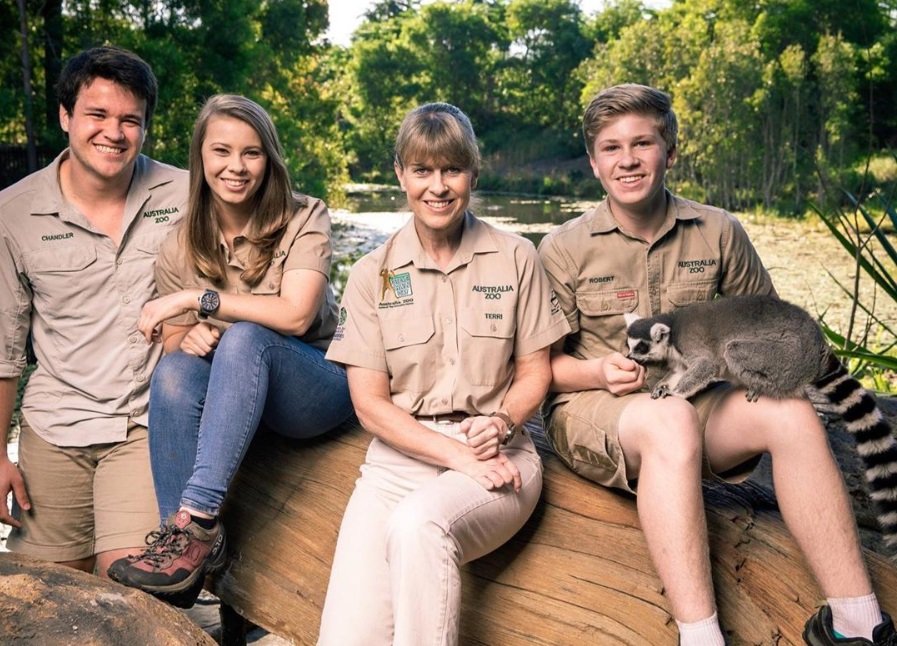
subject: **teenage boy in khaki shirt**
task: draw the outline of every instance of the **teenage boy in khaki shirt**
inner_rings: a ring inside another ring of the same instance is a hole
[[[69,60],[59,80],[60,122],[70,144],[51,164],[0,193],[0,497],[0,521],[13,526],[8,545],[12,550],[90,571],[96,565],[103,576],[113,560],[140,550],[145,534],[159,525],[148,455],[146,423],[149,378],[161,352],[159,344],[145,344],[136,327],[143,304],[154,296],[153,264],[159,245],[186,209],[187,173],[156,162],[139,154],[157,101],[157,82],[149,66],[135,54],[113,47],[102,47],[84,51]],[[7,437],[19,377],[25,365],[25,342],[30,331],[38,364],[24,392],[18,466],[6,455]],[[11,515],[5,500],[11,490],[18,507]]]
[[[763,452],[771,453],[775,488],[783,516],[829,602],[807,622],[805,634],[811,644],[891,644],[895,636],[890,617],[881,613],[863,562],[849,501],[822,424],[808,400],[746,400],[743,390],[722,384],[687,400],[675,397],[652,400],[645,386],[659,378],[618,352],[625,347],[624,311],[650,316],[718,296],[750,293],[775,294],[770,278],[737,220],[726,212],[678,198],[667,191],[663,179],[677,157],[677,124],[668,95],[653,88],[630,84],[609,88],[593,98],[584,115],[583,128],[591,165],[608,196],[597,208],[559,227],[543,240],[539,253],[573,332],[552,353],[553,393],[546,406],[546,431],[557,453],[573,470],[599,483],[637,493],[638,514],[652,558],[667,595],[683,645],[725,643],[716,613],[701,487],[701,475],[736,481],[745,478]]]

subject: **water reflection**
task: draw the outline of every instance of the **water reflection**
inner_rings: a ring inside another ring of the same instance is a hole
[[[536,243],[553,227],[581,214],[581,213],[596,202],[559,197],[538,197],[507,194],[494,194],[478,192],[474,194],[473,210],[478,216],[502,228],[513,230]],[[404,195],[400,190],[383,189],[349,192],[347,210],[353,213],[371,213],[373,218],[378,213],[407,211]]]

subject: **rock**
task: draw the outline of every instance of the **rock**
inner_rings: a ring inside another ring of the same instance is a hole
[[[71,568],[10,553],[0,553],[0,644],[51,644],[55,646],[76,645],[143,644],[181,646],[206,646],[215,644],[214,640],[181,612],[145,593]]]

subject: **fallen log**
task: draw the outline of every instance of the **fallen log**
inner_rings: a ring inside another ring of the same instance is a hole
[[[180,611],[136,589],[128,588],[93,575],[56,564],[29,558],[18,554],[3,552],[0,556],[0,644],[13,644],[103,646],[114,644],[136,644],[176,646],[214,646],[214,640]]]
[[[501,549],[464,567],[461,643],[501,645],[625,644],[664,645],[677,643],[677,633],[639,526],[633,497],[595,486],[566,469],[555,456],[543,451],[545,472],[543,498],[527,525]],[[212,590],[235,612],[271,632],[303,644],[315,644],[339,524],[370,438],[355,424],[325,439],[300,443],[265,434],[255,441],[237,477],[223,514],[233,558],[212,583]],[[822,599],[782,521],[770,492],[754,483],[735,486],[705,484],[713,570],[720,616],[732,644],[801,644],[802,625]],[[867,550],[868,562],[883,608],[897,614],[897,566]]]

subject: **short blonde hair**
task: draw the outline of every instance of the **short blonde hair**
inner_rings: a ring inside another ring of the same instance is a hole
[[[398,132],[395,145],[395,165],[402,170],[407,163],[433,161],[447,164],[473,172],[474,176],[478,175],[480,168],[480,153],[472,125],[468,117],[456,106],[446,103],[429,103],[420,106],[409,112],[403,120]]]
[[[678,125],[669,94],[655,88],[638,84],[621,84],[603,90],[592,98],[583,115],[583,133],[588,154],[592,156],[594,152],[594,144],[600,131],[613,119],[626,114],[638,114],[653,118],[670,151],[677,149]]]

